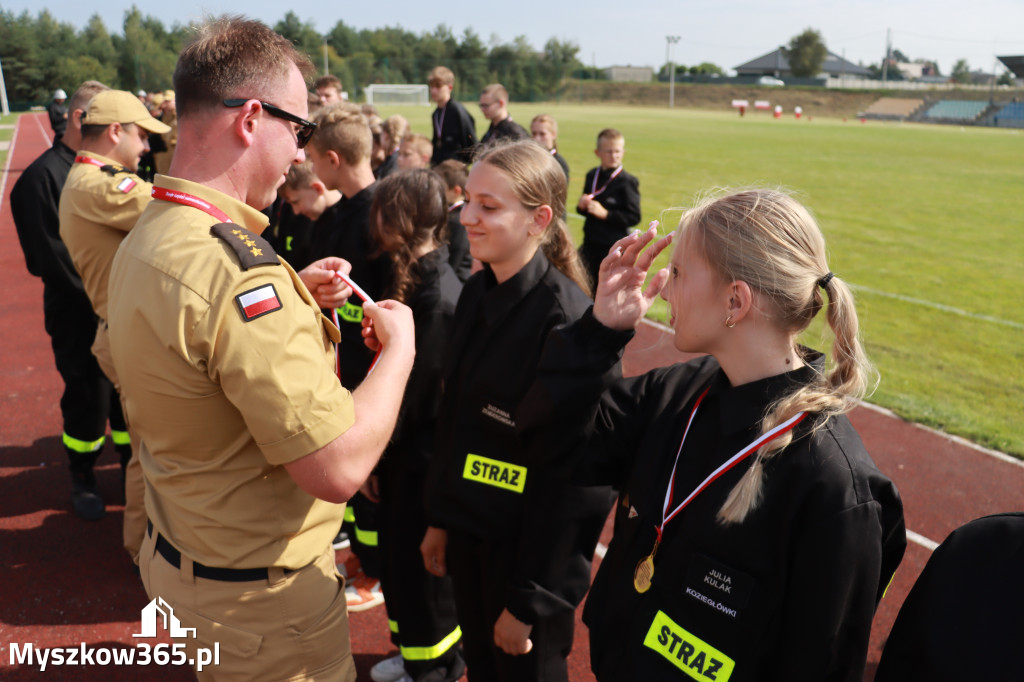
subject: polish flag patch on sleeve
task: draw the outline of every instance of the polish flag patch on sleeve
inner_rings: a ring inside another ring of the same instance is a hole
[[[127,193],[135,187],[137,183],[131,178],[124,178],[116,187],[123,193]]]
[[[248,322],[282,308],[282,304],[272,284],[266,284],[236,296],[236,300],[244,320]]]

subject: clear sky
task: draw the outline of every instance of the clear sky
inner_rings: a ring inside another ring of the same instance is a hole
[[[820,30],[830,50],[854,62],[877,63],[885,53],[887,29],[892,31],[892,45],[910,57],[936,60],[943,74],[949,74],[956,59],[966,58],[972,70],[992,71],[995,55],[1024,54],[1024,0],[733,0],[729,2],[674,0],[520,0],[489,8],[485,2],[462,0],[360,2],[356,0],[291,3],[265,0],[178,0],[170,2],[137,3],[143,13],[160,19],[166,26],[190,23],[206,12],[239,12],[274,25],[291,7],[302,20],[326,33],[340,20],[354,29],[400,26],[416,33],[433,30],[438,24],[446,24],[457,36],[470,27],[485,41],[509,42],[522,34],[539,50],[550,37],[577,43],[582,62],[599,66],[624,65],[660,67],[666,60],[667,35],[681,37],[673,49],[674,62],[689,65],[709,60],[727,70],[777,48],[808,27]],[[133,4],[128,0],[109,0],[97,4],[75,0],[0,0],[0,9],[18,14],[27,9],[33,15],[46,8],[58,19],[82,28],[92,14],[98,12],[111,33],[121,33],[124,13]]]

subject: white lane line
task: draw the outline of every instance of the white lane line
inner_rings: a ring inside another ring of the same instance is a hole
[[[925,431],[954,443],[1020,468],[1024,468],[1024,461],[998,451],[986,448],[961,437],[945,433],[936,429],[923,425],[907,421],[887,408],[861,401],[861,406],[915,428]]]
[[[4,202],[2,200],[5,195],[5,191],[7,180],[9,176],[11,163],[15,150],[20,126],[16,126],[7,152],[7,156],[3,173],[0,179],[0,214],[2,214]]]
[[[1000,325],[1024,331],[1024,323],[1007,320],[988,315],[968,311],[943,304],[871,288],[863,285],[849,284],[850,288],[856,291],[861,291],[871,294],[938,310],[944,312],[972,319]]]
[[[908,541],[913,542],[933,552],[937,548],[939,543],[908,529],[906,533]]]

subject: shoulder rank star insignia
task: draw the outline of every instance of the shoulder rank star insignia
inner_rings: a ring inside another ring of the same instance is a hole
[[[267,284],[242,293],[235,298],[243,318],[247,323],[251,321],[282,308],[282,304],[277,294],[273,284]]]
[[[212,234],[223,240],[226,244],[237,257],[241,268],[245,270],[258,266],[280,266],[281,263],[273,248],[263,237],[229,223],[221,223],[211,227]]]

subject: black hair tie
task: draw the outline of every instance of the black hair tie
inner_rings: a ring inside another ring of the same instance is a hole
[[[834,278],[834,274],[830,271],[824,276],[818,280],[818,284],[821,288],[826,289],[831,280]]]

